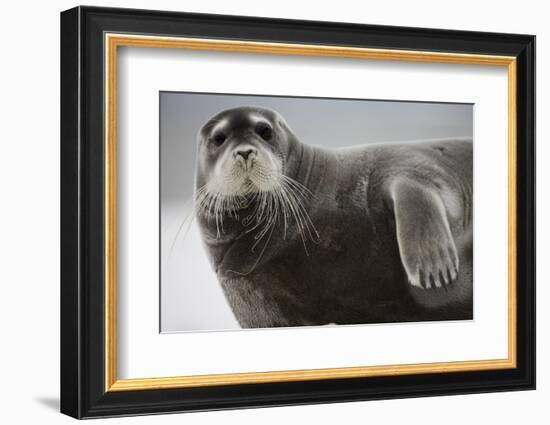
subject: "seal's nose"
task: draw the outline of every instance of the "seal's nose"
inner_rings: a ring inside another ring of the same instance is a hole
[[[247,149],[235,150],[235,156],[241,156],[246,162],[250,155],[255,155],[256,153],[255,149],[251,148]]]

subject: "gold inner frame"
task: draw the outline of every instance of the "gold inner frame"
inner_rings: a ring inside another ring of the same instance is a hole
[[[259,383],[399,375],[506,369],[516,367],[516,253],[517,249],[516,218],[516,87],[516,58],[512,56],[503,56],[349,47],[209,39],[169,37],[105,33],[105,135],[105,266],[105,391],[123,391]],[[144,378],[118,379],[116,369],[117,356],[116,291],[117,262],[116,249],[116,190],[117,184],[116,180],[117,66],[117,50],[119,46],[239,52],[270,54],[314,56],[461,64],[505,66],[508,73],[508,356],[504,359],[444,362],[296,370]]]

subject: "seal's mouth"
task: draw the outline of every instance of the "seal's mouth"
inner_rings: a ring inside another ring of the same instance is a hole
[[[219,191],[229,196],[244,196],[251,193],[263,192],[275,190],[280,184],[282,166],[265,155],[245,158],[238,156],[233,161],[228,160],[222,168],[221,172],[213,176],[213,181],[216,185]]]
[[[248,173],[252,172],[258,161],[254,158],[250,158],[246,160],[245,160],[240,157],[238,157],[235,162],[237,167],[238,167],[244,171],[242,172]]]
[[[251,198],[256,193],[262,191],[267,191],[272,190],[271,187],[262,187],[256,183],[256,179],[252,179],[254,177],[249,174],[245,176],[241,186],[239,190],[240,195],[245,198]]]
[[[289,177],[281,174],[276,181],[271,181],[268,187],[263,188],[251,175],[244,177],[240,182],[239,187],[229,194],[220,191],[210,182],[195,191],[195,206],[197,215],[205,218],[216,226],[216,232],[218,236],[224,233],[223,224],[226,219],[231,218],[240,222],[248,228],[247,233],[258,228],[259,234],[254,238],[259,242],[266,234],[270,234],[274,226],[280,223],[284,226],[284,236],[292,224],[303,238],[308,234],[311,239],[316,240],[318,236],[309,216],[307,205],[312,194],[306,187]],[[241,211],[251,209],[245,217],[241,216]]]
[[[231,192],[227,192],[227,187],[216,186],[216,180],[209,180],[204,186],[197,189],[195,193],[195,209],[198,216],[204,219],[206,224],[212,227],[217,239],[221,239],[224,232],[224,224],[228,219],[233,223],[238,222],[244,227],[244,234],[254,233],[251,252],[255,252],[257,247],[261,245],[258,262],[269,242],[276,228],[280,229],[283,239],[286,239],[288,234],[298,235],[303,244],[305,252],[309,255],[306,242],[308,239],[314,243],[319,243],[319,235],[309,215],[308,206],[312,194],[309,189],[297,181],[279,172],[275,173],[264,172],[258,167],[245,174],[241,171],[237,174],[231,176]]]

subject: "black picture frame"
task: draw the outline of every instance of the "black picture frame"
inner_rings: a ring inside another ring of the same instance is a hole
[[[61,13],[61,385],[61,412],[76,418],[82,418],[320,403],[535,389],[535,37],[531,35],[474,32],[229,16],[123,9],[77,7]],[[145,34],[322,45],[514,56],[517,62],[517,327],[517,367],[512,369],[286,382],[111,392],[105,391],[104,288],[104,144],[104,36],[105,32]]]

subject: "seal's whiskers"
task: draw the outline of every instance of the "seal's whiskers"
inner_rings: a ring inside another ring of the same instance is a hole
[[[259,186],[265,185],[270,189],[261,190],[257,189],[257,185],[247,179],[242,185],[241,190],[236,194],[224,194],[207,184],[196,190],[195,199],[195,210],[197,214],[215,222],[218,239],[225,232],[224,221],[226,217],[232,217],[235,221],[239,219],[238,211],[250,205],[254,205],[252,212],[241,220],[241,224],[246,227],[246,233],[257,231],[251,251],[254,252],[259,243],[267,236],[269,240],[272,233],[278,222],[281,221],[283,237],[286,241],[292,220],[302,241],[306,254],[310,255],[306,244],[308,240],[314,243],[319,243],[319,235],[310,217],[305,205],[313,195],[310,190],[290,177],[281,174],[276,177],[276,184],[272,183],[274,177],[259,167],[256,178],[260,180]]]

